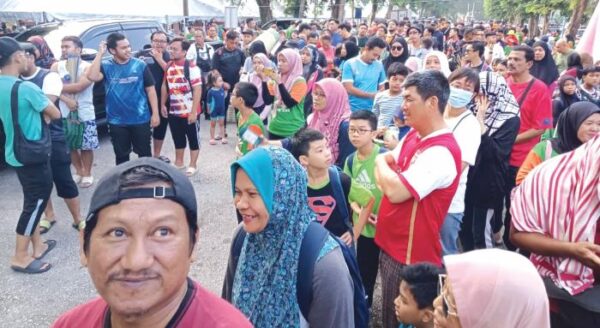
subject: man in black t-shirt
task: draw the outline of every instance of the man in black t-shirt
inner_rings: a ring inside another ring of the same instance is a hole
[[[161,31],[157,31],[151,34],[151,48],[145,50],[139,53],[137,57],[146,63],[155,81],[155,88],[157,95],[159,107],[163,101],[161,98],[161,88],[165,70],[170,58],[166,48],[168,44],[168,38],[165,32]],[[153,157],[158,158],[168,163],[170,162],[169,158],[161,155],[162,146],[165,138],[168,124],[168,119],[160,115],[160,123],[157,127],[153,128],[152,136],[153,144]]]
[[[238,43],[239,36],[236,31],[231,30],[226,33],[225,44],[214,53],[213,60],[213,71],[217,71],[223,78],[225,91],[230,91],[240,79],[240,71],[245,61],[245,56],[242,50],[238,48],[239,41]],[[230,92],[228,92],[225,101],[225,108],[229,108],[230,98]]]

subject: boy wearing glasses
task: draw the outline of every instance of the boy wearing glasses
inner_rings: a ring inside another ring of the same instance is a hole
[[[373,292],[378,270],[378,261],[380,250],[374,240],[377,216],[383,192],[376,186],[375,171],[375,158],[383,149],[372,141],[377,134],[377,118],[374,113],[366,110],[360,110],[352,113],[349,122],[349,140],[357,150],[348,156],[345,162],[344,171],[352,180],[352,186],[360,186],[368,190],[374,198],[373,208],[365,226],[357,240],[357,258],[362,280],[368,299],[368,305],[372,305]],[[360,219],[358,214],[362,211],[353,204],[354,213],[353,220],[356,226],[360,225]]]
[[[292,139],[292,148],[291,152],[294,156],[307,171],[308,182],[307,189],[309,206],[316,214],[317,220],[328,230],[350,246],[354,245],[361,234],[373,207],[375,200],[369,191],[358,184],[352,184],[350,177],[332,165],[332,154],[325,137],[321,132],[308,128],[297,132]],[[351,224],[350,209],[349,203],[357,203],[352,208],[360,209],[360,213],[356,224]]]

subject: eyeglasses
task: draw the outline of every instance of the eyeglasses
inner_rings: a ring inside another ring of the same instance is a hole
[[[391,50],[403,50],[403,47],[401,46],[393,46],[392,45]]]
[[[152,40],[152,42],[157,43],[167,43],[167,41],[165,40]]]
[[[351,135],[357,133],[359,135],[363,135],[367,133],[367,132],[371,132],[373,130],[361,129],[349,128],[349,134]]]
[[[447,274],[439,274],[438,277],[438,295],[442,295],[443,305],[443,312],[446,317],[451,316],[458,316],[455,305],[450,303],[447,298],[446,292],[444,291],[446,283],[447,278]],[[453,308],[452,310],[450,309]]]

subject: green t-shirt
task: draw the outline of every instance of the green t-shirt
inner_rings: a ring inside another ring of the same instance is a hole
[[[237,115],[238,127],[238,136],[239,140],[238,147],[243,156],[255,147],[254,141],[257,139],[264,138],[265,133],[265,129],[262,121],[259,115],[254,112],[252,112],[246,121],[242,122],[241,118],[241,114],[239,111]],[[260,135],[258,134],[258,130],[260,130]]]
[[[380,146],[374,145],[373,149],[369,157],[359,161],[357,151],[350,155],[354,157],[353,160],[352,171],[351,173],[348,164],[348,158],[346,161],[344,168],[344,172],[350,176],[352,180],[352,186],[360,186],[368,191],[371,196],[375,197],[375,202],[372,213],[377,215],[383,195],[382,191],[377,187],[375,177],[375,159],[380,151]],[[374,238],[376,229],[372,224],[367,223],[362,233],[363,236],[370,238]],[[358,215],[356,213],[352,216],[355,223],[358,219]]]
[[[306,125],[304,110],[305,97],[303,97],[301,101],[297,103],[297,105],[291,108],[288,108],[281,102],[280,106],[274,105],[275,116],[269,123],[268,130],[272,133],[284,137],[289,137]],[[293,88],[298,83],[306,83],[304,78],[298,78],[294,83]]]
[[[18,121],[25,138],[32,141],[41,139],[42,130],[40,113],[48,106],[49,100],[39,87],[32,83],[26,81],[21,83],[18,89]],[[0,99],[0,121],[2,121],[6,137],[5,146],[5,158],[7,163],[14,167],[19,167],[23,166],[15,157],[13,148],[14,136],[11,108],[11,91],[12,87],[18,78],[12,76],[0,75],[0,92],[3,96]]]

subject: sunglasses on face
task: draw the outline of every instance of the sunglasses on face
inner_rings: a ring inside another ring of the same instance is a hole
[[[403,47],[401,46],[393,46],[392,45],[391,50],[395,50],[400,51],[398,50],[403,50]]]

